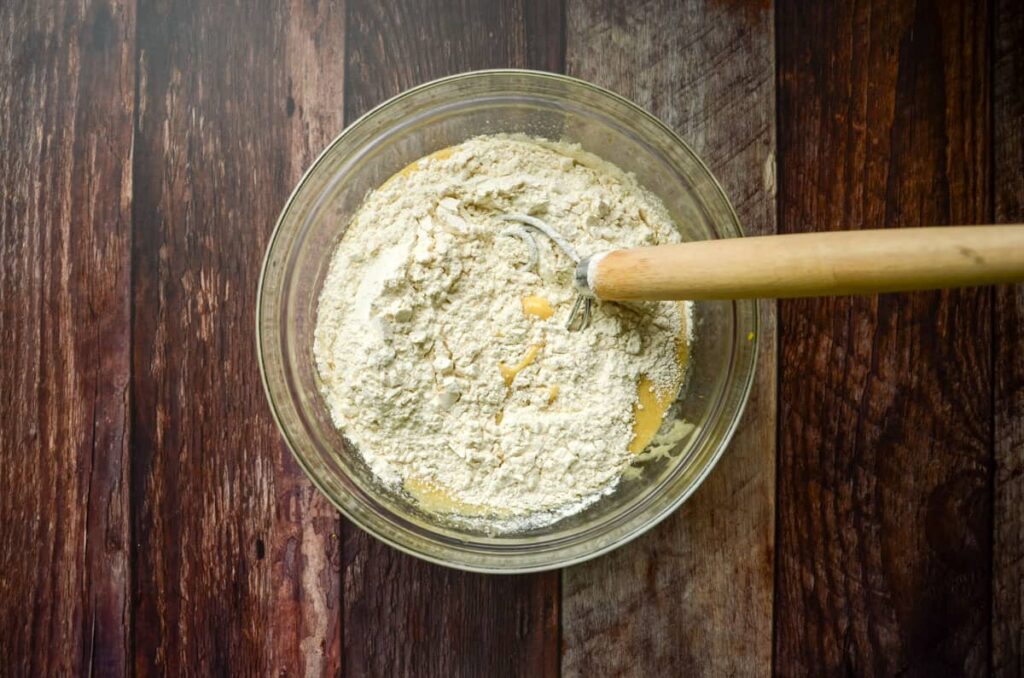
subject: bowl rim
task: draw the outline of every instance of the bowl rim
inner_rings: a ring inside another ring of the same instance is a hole
[[[717,446],[702,469],[698,471],[687,489],[640,525],[603,546],[579,555],[537,564],[497,567],[449,560],[413,549],[374,529],[338,501],[328,490],[296,448],[282,420],[268,379],[262,330],[263,318],[264,288],[271,259],[286,217],[300,192],[324,160],[343,139],[379,113],[420,92],[457,81],[496,76],[524,76],[561,82],[583,87],[615,100],[660,129],[685,150],[705,173],[722,200],[737,229],[737,237],[745,237],[742,224],[725,190],[705,162],[681,136],[659,118],[628,98],[602,86],[569,75],[528,69],[500,68],[467,71],[434,79],[409,88],[385,100],[359,116],[331,140],[304,171],[282,207],[268,240],[260,270],[256,293],[255,332],[256,350],[261,381],[274,422],[292,457],[317,489],[347,520],[374,538],[410,556],[456,570],[488,574],[510,575],[549,571],[583,563],[623,546],[653,529],[679,508],[702,485],[728,448],[744,415],[756,376],[761,342],[760,302],[753,300],[751,321],[753,335],[749,363],[750,367],[738,392],[737,407]]]

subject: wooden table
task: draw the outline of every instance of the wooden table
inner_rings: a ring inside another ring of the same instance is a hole
[[[379,543],[341,519],[297,469],[275,429],[259,382],[253,336],[255,292],[262,254],[278,211],[306,165],[346,123],[393,94],[428,79],[473,68],[524,67],[565,72],[616,90],[657,114],[692,144],[724,184],[748,233],[1024,220],[1024,14],[1015,0],[834,3],[756,0],[451,0],[443,2],[360,0],[6,0],[0,4],[0,603],[0,675],[137,674],[632,675],[1024,674],[1024,292],[1011,288],[768,303],[758,381],[741,430],[721,465],[690,502],[656,530],[610,555],[557,573],[500,577],[466,574],[419,562]]]

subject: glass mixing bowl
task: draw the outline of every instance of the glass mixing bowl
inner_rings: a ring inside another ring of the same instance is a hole
[[[751,301],[694,303],[692,341],[686,381],[656,440],[660,453],[643,455],[614,491],[581,512],[547,525],[510,532],[425,512],[404,493],[380,484],[359,455],[333,425],[319,388],[312,350],[319,292],[333,251],[366,194],[415,159],[482,134],[514,132],[573,142],[631,172],[666,204],[685,240],[740,237],[742,229],[721,187],[693,151],[664,124],[624,98],[580,80],[529,70],[478,71],[433,81],[400,94],[360,118],[331,143],[305,174],[281,213],[266,254],[257,299],[257,341],[263,380],[274,416],[295,458],[319,489],[356,525],[395,547],[420,558],[465,570],[504,573],[545,570],[583,561],[621,545],[654,526],[691,495],[722,455],[742,413],[754,375],[758,329],[757,305]]]

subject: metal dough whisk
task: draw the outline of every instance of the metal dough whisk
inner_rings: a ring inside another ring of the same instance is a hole
[[[531,250],[531,258],[527,265],[528,270],[536,268],[539,262],[539,249],[530,228],[544,235],[568,256],[577,267],[578,272],[581,259],[575,248],[547,223],[536,217],[518,213],[501,215],[502,220],[517,222],[522,225],[512,226],[502,231],[500,235],[516,237],[523,241]],[[582,294],[578,292],[566,324],[568,331],[576,331],[586,328],[591,321],[594,296]]]

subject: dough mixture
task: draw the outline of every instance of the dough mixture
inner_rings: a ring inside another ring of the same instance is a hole
[[[619,168],[573,145],[523,136],[496,135],[479,137],[418,160],[366,197],[334,254],[319,301],[314,352],[325,398],[334,421],[384,483],[403,488],[428,510],[540,520],[576,512],[614,488],[633,457],[649,443],[682,382],[689,305],[671,302],[597,304],[590,327],[577,333],[564,328],[573,300],[572,261],[544,236],[524,237],[523,229],[500,217],[514,212],[538,217],[556,230],[583,255],[611,249],[676,242],[680,238],[663,204]]]

